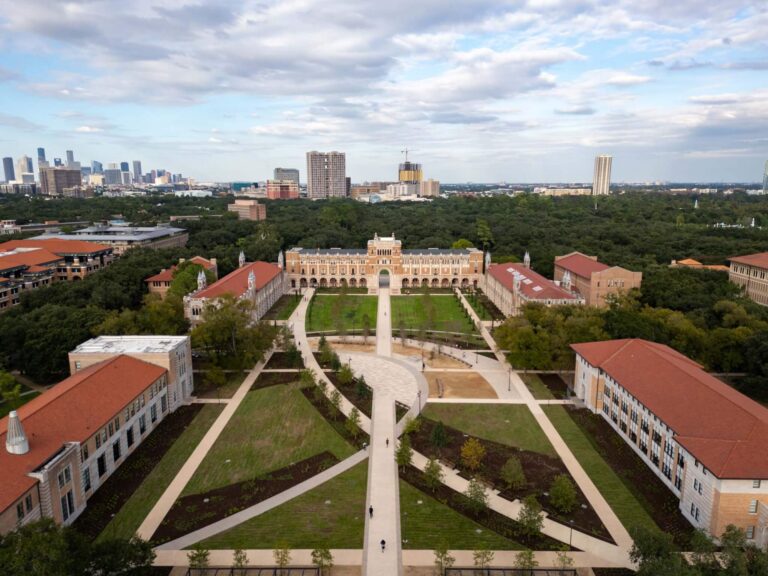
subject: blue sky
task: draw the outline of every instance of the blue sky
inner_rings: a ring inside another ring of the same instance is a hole
[[[304,180],[306,150],[339,150],[347,153],[347,171],[354,181],[394,179],[404,146],[414,150],[410,158],[423,164],[425,175],[443,181],[590,182],[595,154],[613,154],[613,181],[759,181],[768,155],[768,5],[764,0],[509,0],[416,0],[181,1],[177,0],[0,0],[0,156],[35,156],[37,146],[44,146],[49,157],[63,157],[69,148],[82,163],[142,160],[144,171],[161,167],[203,180],[267,179],[275,166],[298,167]]]

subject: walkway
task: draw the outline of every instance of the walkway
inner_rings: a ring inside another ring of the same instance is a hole
[[[265,356],[264,360],[255,366],[226,405],[219,416],[202,439],[139,527],[136,535],[145,540],[150,540],[172,506],[181,494],[184,488],[199,466],[245,397],[264,366],[272,355],[272,349]]]
[[[365,535],[363,559],[363,575],[368,576],[396,576],[402,574],[399,493],[399,482],[396,462],[394,457],[396,442],[395,393],[386,387],[381,387],[374,390],[370,433],[371,437],[368,476],[367,507],[373,507],[373,516],[366,515]],[[391,357],[391,330],[390,293],[388,288],[381,288],[379,292],[377,328],[376,327],[377,354],[386,357]],[[383,539],[386,543],[386,548],[382,551],[380,543]]]

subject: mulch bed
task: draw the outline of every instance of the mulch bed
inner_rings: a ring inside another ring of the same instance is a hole
[[[520,534],[519,525],[516,521],[488,508],[478,513],[472,509],[466,496],[441,483],[434,492],[426,482],[424,473],[413,466],[407,466],[404,470],[400,469],[400,477],[411,485],[434,498],[441,503],[490,530],[506,538],[516,541],[533,550],[561,550],[564,545],[560,542],[542,534],[535,537],[530,537]]]
[[[631,570],[624,568],[593,568],[592,570],[595,576],[634,576],[635,572]]]
[[[299,381],[299,373],[283,372],[269,372],[267,373],[261,372],[249,390],[252,391],[277,385],[284,385]]]
[[[164,418],[142,443],[138,445],[88,501],[88,506],[73,524],[74,528],[88,537],[95,538],[104,530],[113,517],[129,499],[203,407],[202,403],[182,406]]]
[[[568,385],[566,383],[560,375],[556,373],[543,373],[538,375],[543,384],[549,389],[556,398],[563,399],[568,397],[569,391]]]
[[[296,354],[292,354],[288,352],[274,352],[265,367],[265,369],[300,369],[305,368],[301,358],[301,353]]]
[[[493,320],[503,320],[505,316],[486,295],[479,290],[476,290],[474,297],[476,300],[475,302],[484,309]],[[473,296],[465,293],[464,295],[467,300],[472,303]]]
[[[236,483],[202,493],[185,496],[176,501],[151,539],[154,546],[170,541],[229,516],[278,494],[312,477],[338,463],[338,459],[330,452],[325,451],[309,458],[250,480]]]
[[[411,434],[411,439],[414,449],[430,457],[439,458],[459,471],[461,477],[469,479],[476,475],[499,491],[499,495],[509,500],[521,499],[533,494],[551,519],[568,525],[572,519],[574,528],[609,542],[613,543],[611,536],[559,458],[504,445],[493,441],[477,438],[486,451],[481,468],[477,473],[472,473],[461,464],[461,447],[471,436],[445,425],[447,443],[439,453],[431,441],[431,434],[436,422],[422,417],[420,430]],[[554,479],[561,474],[568,476],[573,481],[577,494],[577,505],[569,514],[562,514],[551,505],[547,494]],[[511,456],[517,457],[521,462],[527,481],[526,487],[516,490],[510,490],[500,477],[500,470]]]
[[[399,422],[407,413],[410,408],[406,405],[396,400],[395,406],[396,414],[396,422]]]
[[[566,406],[567,411],[576,424],[582,429],[600,454],[632,492],[639,497],[640,502],[662,531],[672,535],[676,544],[684,548],[688,545],[695,530],[679,510],[679,501],[674,495],[621,438],[611,426],[600,416],[593,414],[587,410]]]
[[[302,393],[334,429],[337,433],[354,446],[361,448],[369,443],[369,435],[360,429],[357,436],[352,435],[349,431],[346,426],[347,417],[331,403],[331,401],[315,386],[300,389]]]
[[[353,378],[352,382],[347,384],[343,384],[339,381],[338,374],[332,371],[325,371],[325,374],[344,397],[348,399],[361,413],[371,418],[372,406],[373,392],[369,385],[360,382],[358,378]]]

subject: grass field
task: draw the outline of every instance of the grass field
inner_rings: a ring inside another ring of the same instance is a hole
[[[6,402],[0,403],[0,418],[4,417],[12,410],[17,409],[26,403],[30,401],[40,395],[40,392],[23,393],[30,390],[22,385],[22,392],[24,395],[20,396],[19,400],[14,405],[10,405]]]
[[[529,390],[536,399],[554,399],[555,397],[550,390],[541,380],[537,374],[518,374]]]
[[[424,416],[433,420],[442,420],[444,424],[474,436],[550,456],[557,456],[554,449],[526,405],[502,404],[450,404],[428,403],[423,412]]]
[[[363,319],[367,314],[370,330],[375,330],[377,318],[377,296],[349,296],[343,297],[341,309],[338,310],[340,296],[322,295],[316,295],[313,299],[310,310],[308,314],[306,328],[308,332],[319,331],[337,331],[341,328],[345,330],[362,330],[364,323]]]
[[[395,335],[402,324],[405,329],[418,330],[422,328],[427,328],[442,331],[469,333],[476,332],[473,323],[467,317],[459,301],[453,296],[438,296],[430,297],[426,302],[423,296],[395,296],[391,298],[392,318],[392,330]],[[432,306],[434,326],[429,326],[429,319],[428,306]]]
[[[657,525],[633,494],[631,490],[613,471],[609,465],[600,455],[593,446],[589,439],[574,422],[563,407],[558,405],[542,406],[547,415],[559,433],[625,527],[630,530],[635,526],[642,526],[658,531]]]
[[[157,464],[154,469],[110,522],[98,538],[109,538],[113,537],[128,538],[132,536],[203,437],[223,409],[225,405],[209,404],[204,406],[185,430]]]
[[[401,533],[404,549],[423,549],[432,550],[443,544],[449,549],[472,550],[484,544],[493,550],[517,550],[525,548],[521,544],[505,538],[462,515],[401,479],[400,483]]]
[[[327,450],[342,459],[352,454],[354,449],[337,434],[301,393],[296,385],[278,385],[249,392],[185,488],[182,495],[199,493],[256,477],[261,474],[275,470]]]
[[[353,549],[363,547],[364,523],[368,462],[365,461],[312,490],[238,526],[204,541],[203,546],[212,549],[258,548],[273,549],[281,543],[291,548],[306,548]]]
[[[287,320],[301,301],[301,297],[299,294],[298,298],[295,294],[286,294],[281,297],[263,317],[264,320]]]
[[[231,398],[234,394],[247,375],[247,372],[226,373],[227,382],[218,389],[218,390],[205,381],[205,372],[197,372],[193,374],[194,384],[194,395],[199,398],[219,398],[224,399]]]

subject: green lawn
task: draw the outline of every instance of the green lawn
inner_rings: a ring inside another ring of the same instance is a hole
[[[433,420],[442,420],[444,424],[474,436],[555,457],[557,454],[527,406],[511,404],[452,404],[428,403],[423,412],[424,416]]]
[[[34,392],[20,396],[19,400],[12,405],[5,402],[0,403],[0,418],[4,417],[12,410],[17,409],[26,403],[30,401],[41,394],[38,392]],[[22,393],[28,389],[22,386]]]
[[[267,320],[287,320],[301,301],[302,296],[300,294],[298,297],[294,294],[285,294],[279,299],[265,315],[262,319]]]
[[[247,373],[239,370],[238,372],[226,373],[227,382],[218,389],[218,390],[205,381],[205,372],[197,372],[193,374],[194,382],[194,395],[199,398],[219,398],[223,399],[232,398],[235,393],[247,375]]]
[[[519,374],[520,377],[526,385],[529,390],[536,399],[555,399],[555,397],[550,390],[541,380],[537,374]]]
[[[237,482],[244,481],[299,461],[327,450],[342,460],[355,451],[323,418],[300,392],[297,385],[278,385],[249,392],[185,488],[182,495],[200,493]]]
[[[330,549],[358,549],[363,547],[368,462],[364,461],[347,471],[312,490],[238,526],[204,541],[203,546],[212,549],[255,549],[273,549],[280,544],[299,549],[326,547]]]
[[[404,548],[433,550],[442,544],[446,545],[448,549],[472,550],[484,544],[493,550],[519,550],[525,547],[515,541],[509,540],[453,510],[401,479],[399,486],[400,493],[401,533]]]
[[[110,522],[98,538],[116,537],[128,538],[132,536],[203,437],[223,409],[225,405],[207,404],[200,411],[130,498]]]
[[[345,296],[315,295],[308,314],[306,327],[308,332],[319,331],[362,330],[364,323],[363,317],[367,315],[371,331],[375,330],[377,318],[377,296],[363,296],[351,295]]]
[[[453,332],[474,333],[475,329],[472,321],[468,319],[462,306],[455,296],[433,296],[426,299],[422,296],[395,296],[391,298],[392,318],[392,328],[395,335],[402,325],[406,329],[418,330],[422,328]],[[430,306],[433,311],[432,316],[433,326],[430,326]]]
[[[639,525],[658,531],[657,525],[633,494],[631,490],[614,472],[609,465],[600,455],[593,446],[590,440],[570,417],[565,409],[559,405],[550,405],[542,407],[559,433],[625,527],[629,530]]]

